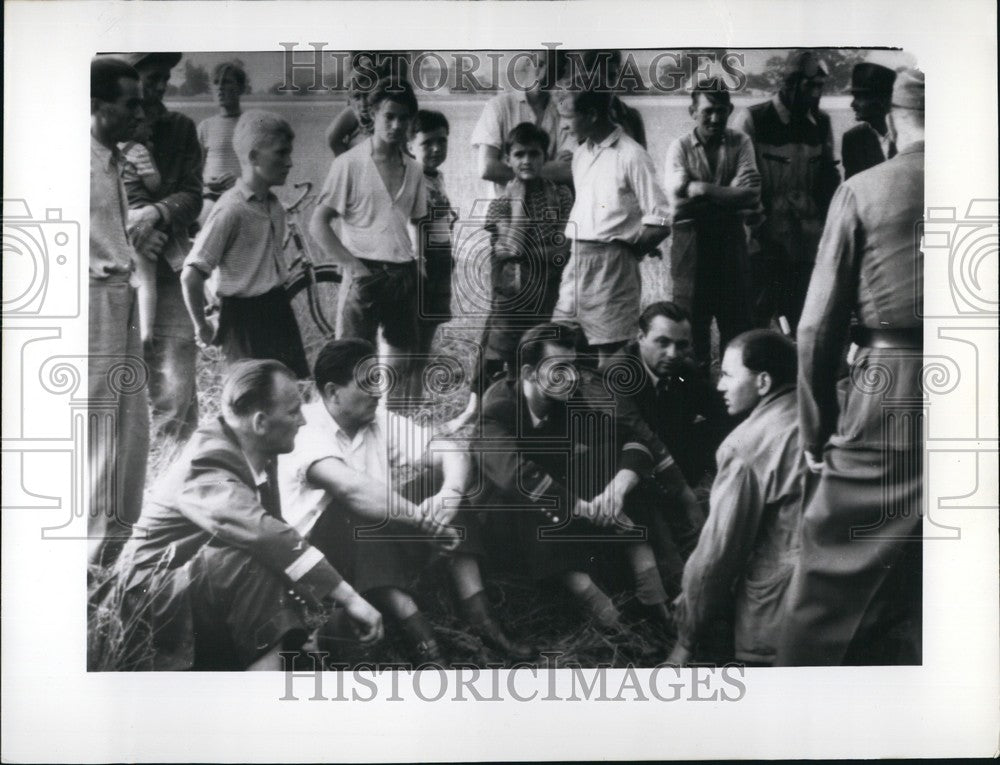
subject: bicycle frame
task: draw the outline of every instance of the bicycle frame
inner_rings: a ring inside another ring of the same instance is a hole
[[[311,192],[313,185],[309,180],[294,184],[294,189],[302,189],[298,198],[291,204],[285,207],[287,226],[287,235],[283,247],[287,249],[288,240],[294,242],[297,254],[290,260],[288,286],[299,279],[296,270],[302,270],[307,283],[307,302],[310,313],[317,326],[324,335],[333,337],[336,329],[327,319],[318,301],[316,292],[315,263],[307,238],[302,233],[298,220],[302,206]]]

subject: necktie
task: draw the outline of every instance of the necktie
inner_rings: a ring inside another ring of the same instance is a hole
[[[897,150],[894,141],[890,141],[889,143],[887,159],[890,159],[897,155]]]
[[[258,487],[259,496],[261,504],[267,513],[278,519],[282,519],[279,493],[277,487],[274,466],[270,465],[266,468],[267,480]]]

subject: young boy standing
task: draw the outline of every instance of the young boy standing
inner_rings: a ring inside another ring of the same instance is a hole
[[[418,282],[418,353],[423,358],[429,353],[437,327],[451,319],[452,274],[453,270],[452,247],[452,230],[458,215],[447,196],[443,175],[439,169],[447,157],[449,129],[447,118],[438,111],[419,110],[411,125],[409,147],[410,152],[422,166],[428,207],[428,219],[422,228],[422,246],[424,261],[424,272]],[[415,373],[411,376],[414,384],[412,393],[419,396],[421,387],[419,375]]]
[[[636,335],[642,295],[639,260],[652,251],[669,234],[669,211],[666,196],[657,183],[654,164],[649,154],[610,119],[611,93],[606,89],[582,89],[575,85],[559,99],[559,111],[581,143],[574,153],[572,167],[576,198],[565,234],[573,240],[573,252],[563,275],[559,299],[552,318],[579,322],[589,344],[603,366],[610,355]]]
[[[396,381],[406,381],[410,367],[409,356],[417,346],[417,298],[418,256],[410,228],[427,215],[426,186],[421,166],[404,152],[410,123],[419,108],[410,84],[382,78],[367,97],[374,127],[372,136],[333,160],[310,224],[310,233],[326,254],[346,271],[339,298],[338,338],[360,338],[375,344],[380,326],[386,349],[386,363],[394,370]],[[341,218],[340,236],[330,226],[335,218]]]
[[[269,187],[284,185],[290,166],[294,134],[288,122],[272,113],[254,110],[245,112],[234,130],[233,143],[242,167],[242,175],[233,188],[222,194],[185,260],[182,280],[185,302],[196,329],[196,341],[200,345],[219,344],[228,363],[247,358],[281,360],[301,378],[308,377],[309,371],[297,323],[284,286],[287,270],[282,249],[286,224],[284,209]],[[205,316],[204,284],[215,269],[219,270],[217,293],[221,302],[218,331],[214,331]]]
[[[483,363],[477,368],[466,410],[454,424],[464,424],[478,409],[479,391],[503,370],[512,378],[516,375],[518,345],[525,331],[538,324],[550,320],[558,298],[563,270],[569,256],[569,241],[563,233],[573,205],[573,194],[568,186],[556,183],[542,176],[550,141],[548,134],[531,122],[517,124],[506,138],[506,160],[515,177],[507,183],[502,194],[491,202],[487,212],[485,228],[490,234],[492,297],[483,347]]]

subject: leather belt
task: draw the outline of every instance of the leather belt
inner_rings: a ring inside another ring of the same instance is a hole
[[[876,329],[860,326],[852,327],[852,339],[858,346],[881,349],[923,349],[923,327],[880,329]]]

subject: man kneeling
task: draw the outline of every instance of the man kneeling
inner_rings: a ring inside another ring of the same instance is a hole
[[[176,463],[160,478],[120,558],[113,591],[102,606],[118,608],[124,633],[118,668],[145,670],[204,670],[281,669],[279,651],[298,649],[331,613],[335,603],[342,606],[362,642],[378,640],[382,633],[381,615],[351,587],[315,547],[282,520],[276,480],[276,456],[292,451],[297,433],[304,420],[294,374],[279,361],[257,360],[236,363],[224,381],[221,399],[222,416],[196,430]],[[90,655],[91,668],[103,669],[101,657]]]
[[[773,664],[790,579],[800,550],[799,530],[808,475],[799,443],[796,387],[797,356],[793,341],[772,330],[752,330],[736,337],[724,351],[718,388],[723,392],[729,415],[747,417],[724,441],[717,452],[718,472],[711,490],[710,514],[684,570],[682,595],[676,600],[679,640],[668,662],[682,664],[694,659],[719,658],[704,655],[714,619],[731,620],[735,626],[735,660],[758,666]]]

